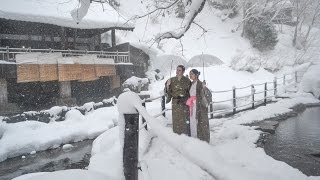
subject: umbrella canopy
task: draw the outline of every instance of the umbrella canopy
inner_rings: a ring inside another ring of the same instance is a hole
[[[211,66],[224,64],[224,62],[215,56],[208,54],[204,54],[200,55],[197,55],[191,58],[188,62],[188,67],[202,67],[204,64],[204,67],[208,67]]]

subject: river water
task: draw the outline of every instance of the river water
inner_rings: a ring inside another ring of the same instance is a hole
[[[307,108],[303,113],[300,113],[297,117],[293,117],[281,122],[277,128],[274,135],[268,136],[265,143],[264,148],[267,154],[271,156],[275,159],[285,162],[291,166],[297,168],[305,174],[309,176],[320,176],[320,107]]]
[[[36,153],[32,155],[25,155],[25,158],[22,158],[22,156],[17,157],[8,159],[6,161],[0,162],[0,180],[10,180],[13,178],[24,174],[36,172],[49,172],[67,169],[84,169],[89,165],[90,156],[92,145],[93,140],[86,140],[81,142],[73,143],[73,148],[64,151],[61,147]]]

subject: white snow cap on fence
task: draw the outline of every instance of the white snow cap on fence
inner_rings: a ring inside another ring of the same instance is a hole
[[[118,97],[117,106],[119,113],[124,114],[132,114],[137,113],[136,106],[137,105],[141,105],[141,100],[139,96],[135,93],[131,91],[128,91],[123,93]]]
[[[112,58],[99,58],[95,57],[94,59],[94,63],[97,64],[115,64],[114,59]]]
[[[38,64],[38,56],[42,55],[41,54],[40,52],[31,52],[33,53],[29,53],[17,54],[16,57],[16,63],[19,64]]]
[[[149,82],[148,78],[141,78],[134,76],[133,76],[129,78],[122,84],[125,85],[134,85],[132,86],[136,87],[140,84],[147,84]]]

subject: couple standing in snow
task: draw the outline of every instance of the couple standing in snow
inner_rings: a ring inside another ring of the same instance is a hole
[[[167,94],[167,99],[166,103],[168,103],[172,100],[172,115],[173,131],[178,134],[185,134],[190,136],[199,138],[201,140],[208,142],[210,141],[210,136],[208,114],[208,102],[206,98],[205,99],[205,94],[208,90],[203,83],[199,79],[200,72],[196,69],[192,69],[189,73],[189,77],[191,81],[186,77],[184,76],[185,68],[182,64],[176,67],[176,76],[171,78],[166,82],[165,86],[165,90]]]

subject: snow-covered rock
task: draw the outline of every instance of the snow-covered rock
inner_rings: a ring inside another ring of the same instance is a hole
[[[310,93],[312,93],[316,98],[320,99],[320,64],[313,64],[315,65],[311,65],[307,71],[303,76],[301,82],[299,86],[299,91]]]
[[[63,145],[62,149],[64,150],[62,151],[70,151],[74,146],[71,144],[67,144]]]
[[[79,110],[73,109],[69,111],[68,111],[65,116],[65,120],[68,121],[83,121],[85,118],[84,117]]]
[[[122,89],[128,88],[132,91],[139,93],[140,91],[144,90],[148,90],[149,81],[148,78],[141,78],[134,76],[131,77],[124,82],[122,86],[124,88]]]
[[[242,52],[238,52],[232,59],[232,60],[230,63],[231,68],[237,71],[247,71],[252,73],[258,71],[261,66],[262,63],[261,58],[259,55],[256,55]]]

